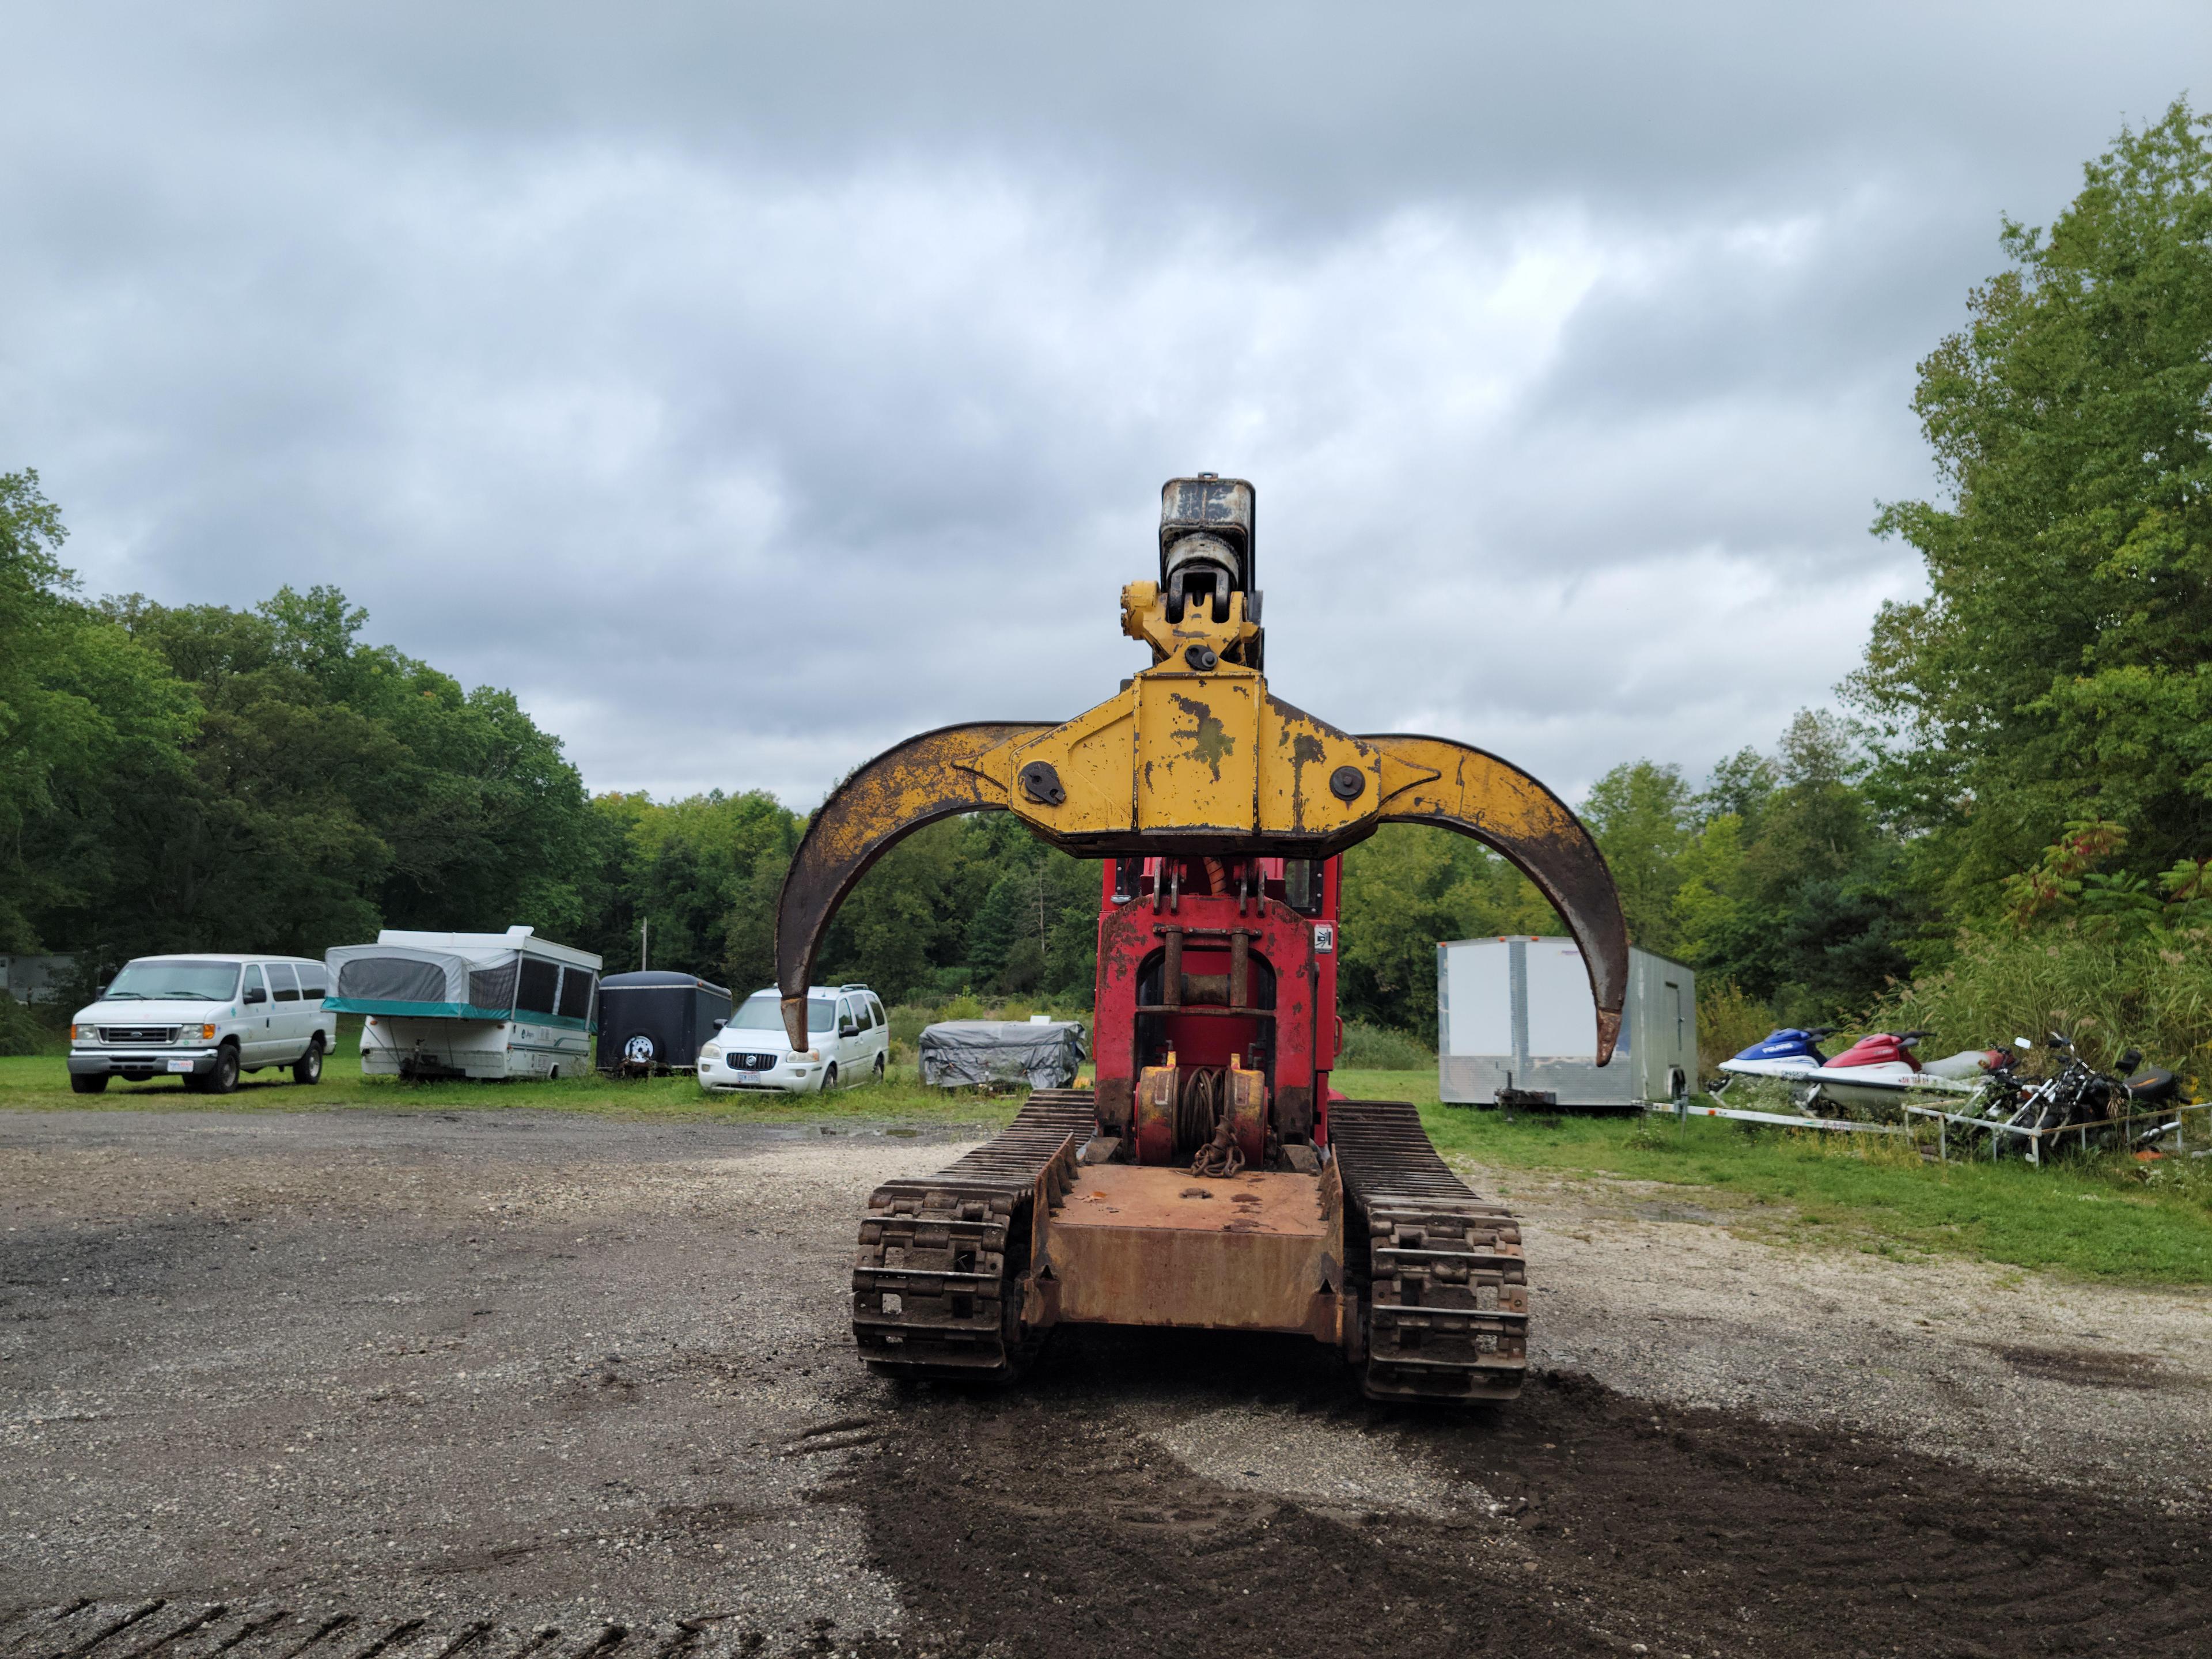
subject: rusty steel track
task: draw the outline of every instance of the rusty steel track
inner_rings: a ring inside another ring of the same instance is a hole
[[[1527,1282],[1518,1222],[1502,1206],[1480,1199],[1443,1163],[1410,1103],[1337,1101],[1329,1106],[1329,1138],[1344,1182],[1351,1223],[1361,1224],[1367,1246],[1364,1282],[1347,1227],[1347,1264],[1365,1307],[1364,1391],[1370,1399],[1391,1401],[1503,1401],[1517,1397],[1526,1375]]]
[[[524,1627],[443,1617],[381,1618],[259,1601],[231,1603],[149,1599],[0,1607],[0,1654],[9,1659],[740,1659],[758,1650],[763,1638],[737,1620],[718,1613],[644,1626],[585,1620],[567,1627],[548,1625]]]
[[[1037,1090],[1006,1129],[934,1176],[886,1182],[871,1195],[853,1273],[853,1323],[857,1346],[872,1370],[896,1376],[1004,1380],[1019,1373],[1036,1346],[1021,1320],[1036,1205],[1053,1203],[1073,1179],[1075,1152],[1095,1128],[1095,1097],[1091,1091]]]

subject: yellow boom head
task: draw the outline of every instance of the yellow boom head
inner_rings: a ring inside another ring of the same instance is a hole
[[[1617,892],[1599,848],[1573,813],[1545,785],[1495,757],[1445,738],[1397,735],[1352,737],[1271,696],[1264,678],[1260,591],[1253,585],[1256,498],[1249,483],[1204,475],[1170,481],[1163,491],[1159,580],[1131,583],[1121,591],[1122,631],[1150,646],[1152,659],[1112,698],[1064,724],[987,723],[947,727],[908,739],[865,765],[842,783],[810,822],[780,896],[775,949],[787,1028],[794,1047],[805,1047],[804,1002],[819,939],[842,897],[877,858],[914,829],[957,812],[1012,810],[1042,840],[1080,857],[1193,854],[1324,857],[1340,853],[1389,822],[1426,823],[1469,836],[1508,858],[1543,890],[1580,944],[1597,1006],[1597,1063],[1608,1061],[1617,1038],[1626,980],[1627,937]]]

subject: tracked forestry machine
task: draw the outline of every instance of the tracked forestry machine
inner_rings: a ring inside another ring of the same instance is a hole
[[[1344,1099],[1328,1083],[1335,1058],[1340,855],[1387,822],[1426,823],[1472,836],[1509,859],[1542,889],[1579,941],[1595,996],[1597,1061],[1611,1058],[1623,1003],[1628,944],[1616,890],[1599,850],[1576,817],[1545,786],[1494,757],[1444,738],[1347,735],[1272,696],[1263,676],[1252,486],[1204,474],[1164,487],[1158,577],[1122,590],[1122,627],[1152,659],[1109,700],[1066,724],[1001,722],[955,726],[909,738],[858,770],[833,793],[809,825],[780,897],[775,945],[784,1017],[795,1048],[806,1046],[805,1000],[818,942],[842,897],[878,856],[909,831],[955,813],[1011,810],[1048,844],[1103,864],[1094,1026],[1095,1089],[1035,1091],[1007,1129],[934,1176],[889,1182],[871,1196],[853,1275],[853,1321],[861,1358],[878,1372],[916,1377],[1011,1378],[1058,1323],[1156,1326],[1300,1334],[1340,1348],[1378,1401],[1468,1401],[1512,1398],[1525,1376],[1528,1292],[1518,1227],[1504,1209],[1472,1193],[1437,1156],[1409,1103]]]

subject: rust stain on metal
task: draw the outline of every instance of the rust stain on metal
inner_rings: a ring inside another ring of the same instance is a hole
[[[1188,741],[1192,756],[1208,765],[1215,782],[1220,780],[1222,761],[1234,752],[1235,741],[1222,720],[1214,715],[1207,703],[1177,694],[1171,700],[1194,721],[1191,728],[1175,728],[1170,734],[1175,738]]]

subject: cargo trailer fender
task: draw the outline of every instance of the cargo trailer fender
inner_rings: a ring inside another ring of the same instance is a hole
[[[1420,735],[1364,735],[1358,740],[1382,752],[1380,821],[1430,824],[1465,834],[1502,854],[1537,885],[1561,915],[1581,950],[1596,1004],[1596,1065],[1608,1064],[1618,1039],[1628,980],[1628,933],[1616,887],[1599,847],[1575,814],[1541,782],[1493,755],[1449,740]]]
[[[1006,788],[977,764],[985,754],[1015,738],[1051,729],[1052,722],[976,722],[940,728],[903,741],[857,769],[836,787],[810,821],[780,892],[774,949],[785,1029],[795,1052],[807,1048],[805,1001],[821,938],[848,891],[872,864],[902,837],[931,823],[960,813],[1008,808]]]

